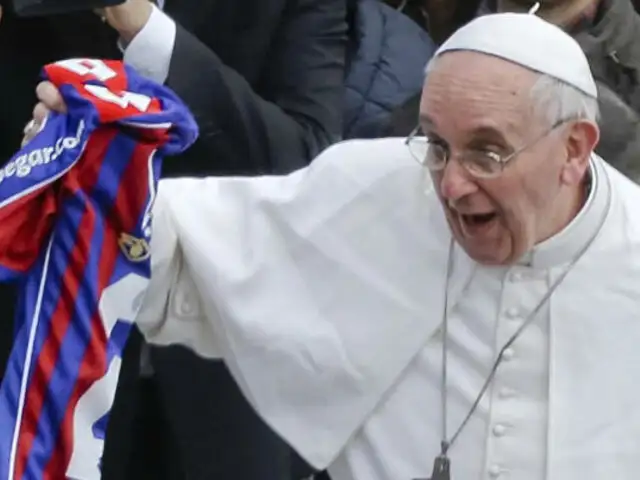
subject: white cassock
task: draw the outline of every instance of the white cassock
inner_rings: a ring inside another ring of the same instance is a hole
[[[284,177],[183,179],[163,180],[154,213],[153,276],[139,324],[149,341],[160,344],[182,343],[205,357],[224,357],[243,392],[264,420],[316,468],[328,467],[333,480],[408,480],[430,476],[433,459],[439,452],[441,417],[440,387],[442,331],[445,285],[449,288],[448,432],[456,430],[485,381],[497,353],[576,255],[595,234],[595,241],[554,293],[537,318],[506,353],[492,386],[451,451],[453,480],[505,479],[518,480],[637,480],[640,476],[640,189],[595,156],[592,162],[593,187],[583,211],[562,233],[540,245],[521,264],[507,267],[479,266],[457,247],[448,283],[447,264],[450,235],[440,205],[423,169],[412,160],[400,138],[344,142],[325,151],[310,167]]]

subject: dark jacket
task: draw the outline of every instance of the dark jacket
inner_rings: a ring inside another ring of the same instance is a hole
[[[424,67],[436,48],[428,34],[403,14],[382,3],[378,0],[360,0],[352,5],[350,27],[345,99],[344,138],[373,138],[380,137],[392,111],[412,95],[421,90],[424,79]]]
[[[284,173],[306,165],[318,152],[340,137],[346,41],[345,0],[166,0],[166,10],[179,23],[168,83],[196,114],[202,137],[185,155],[165,160],[164,175],[207,175]],[[104,480],[225,479],[285,480],[290,477],[291,454],[285,446],[253,412],[221,362],[207,362],[182,349],[153,349],[152,356],[156,373],[153,383],[139,382],[140,336],[135,333],[127,344],[118,391],[109,422],[103,462]],[[12,106],[0,110],[0,149],[5,159],[18,148],[23,127],[29,119],[36,100],[34,92],[40,67],[47,62],[71,56],[119,57],[114,33],[90,12],[46,19],[15,20],[9,13],[0,26],[0,81]],[[0,290],[0,299],[5,308],[0,328],[0,364],[2,372],[11,339],[15,291],[4,286]]]
[[[167,0],[166,9],[179,24],[168,83],[192,109],[201,128],[201,140],[178,162],[167,162],[168,174],[286,173],[303,166],[326,146],[340,138],[346,37],[346,18],[344,0]]]

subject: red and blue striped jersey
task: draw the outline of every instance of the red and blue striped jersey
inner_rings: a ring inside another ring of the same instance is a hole
[[[24,480],[99,479],[106,421],[114,397],[123,348],[150,277],[149,249],[151,213],[163,156],[180,153],[194,142],[198,134],[194,119],[182,102],[168,89],[143,78],[121,62],[80,59],[72,59],[45,66],[43,76],[58,87],[69,109],[66,114],[51,113],[39,134],[0,169],[0,281],[17,281],[20,286],[14,343],[0,391],[0,480]]]

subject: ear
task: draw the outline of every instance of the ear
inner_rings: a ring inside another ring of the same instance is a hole
[[[566,141],[566,150],[567,158],[562,173],[562,181],[568,185],[575,185],[580,183],[584,177],[589,165],[589,160],[592,153],[599,140],[599,129],[596,123],[584,120],[574,121],[567,134]]]

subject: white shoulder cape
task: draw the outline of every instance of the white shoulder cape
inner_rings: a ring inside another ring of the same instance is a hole
[[[139,324],[148,339],[159,344],[181,343],[208,357],[221,352],[244,393],[260,415],[312,465],[323,469],[339,454],[441,323],[450,234],[425,170],[414,162],[400,138],[343,142],[327,150],[309,167],[285,177],[182,179],[162,181],[155,210],[153,242],[153,276]],[[551,444],[571,447],[552,451],[555,478],[576,479],[571,448],[584,444],[603,418],[591,415],[595,408],[612,422],[619,409],[640,400],[640,388],[631,389],[640,377],[640,363],[628,358],[640,344],[640,217],[640,190],[597,158],[595,163],[613,182],[613,202],[607,223],[584,262],[580,262],[551,300],[553,315],[563,319],[552,326]],[[167,306],[187,285],[199,296],[198,321],[180,319]],[[608,431],[607,442],[627,442],[635,460],[640,449],[640,410],[635,406],[636,415],[624,425],[631,430]],[[458,250],[449,298],[454,305],[473,269],[473,262]],[[608,464],[595,454],[603,447],[594,442],[592,456],[606,476],[623,459],[616,453]],[[609,323],[615,330],[608,336],[602,328]],[[608,373],[627,369],[623,377]]]
[[[138,323],[152,341],[159,343],[183,343],[204,355],[213,355],[219,347],[248,399],[268,423],[295,447],[314,466],[323,467],[332,461],[441,322],[449,233],[423,168],[412,159],[401,138],[388,140],[344,142],[327,150],[309,167],[284,177],[183,179],[162,181],[155,209],[152,251],[153,273],[146,309]],[[198,291],[203,318],[198,327],[169,318],[160,299],[167,296],[184,264]]]

